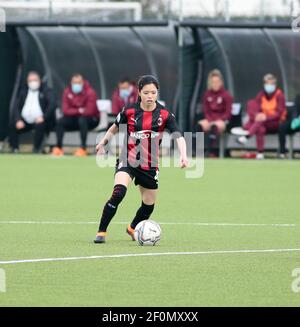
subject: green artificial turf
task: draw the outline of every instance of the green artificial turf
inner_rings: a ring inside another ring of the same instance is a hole
[[[67,157],[56,159],[46,156],[18,155],[0,155],[0,267],[4,269],[6,277],[6,292],[0,292],[0,306],[299,306],[300,294],[292,292],[292,270],[300,267],[300,226],[299,187],[300,165],[299,161],[206,160],[204,176],[199,179],[186,179],[184,171],[177,168],[161,168],[160,173],[160,185],[158,199],[152,219],[160,223],[163,233],[161,242],[156,247],[140,247],[125,234],[126,223],[130,222],[140,204],[140,195],[136,186],[131,186],[110,227],[106,244],[97,245],[93,243],[103,205],[112,192],[114,168],[99,168],[94,157],[82,158]],[[165,253],[161,256],[131,256],[43,262],[31,262],[7,264],[1,262],[33,259],[101,256],[119,254],[146,254]],[[230,250],[258,250],[299,249],[298,251],[255,253],[226,253]],[[295,224],[295,226],[276,226],[271,224]],[[205,252],[197,254],[189,254],[185,252]]]

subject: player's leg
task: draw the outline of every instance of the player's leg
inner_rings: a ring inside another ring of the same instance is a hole
[[[138,223],[144,220],[145,220],[149,219],[152,213],[153,212],[157,194],[157,189],[148,189],[144,187],[140,186],[139,185],[142,201],[140,208],[138,209],[134,218],[131,223],[127,228],[127,233],[131,236],[133,241],[135,240],[134,237],[134,230]]]
[[[127,172],[123,171],[116,172],[115,178],[114,187],[112,195],[105,205],[103,209],[102,215],[97,235],[96,236],[95,243],[105,243],[105,237],[107,234],[107,229],[110,222],[116,213],[118,206],[126,195],[127,189],[132,180],[132,176]]]

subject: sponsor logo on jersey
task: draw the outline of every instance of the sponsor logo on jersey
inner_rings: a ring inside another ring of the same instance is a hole
[[[143,131],[132,132],[130,133],[130,137],[137,139],[146,139],[150,138],[152,139],[157,137],[161,134],[160,133],[150,130],[141,130]]]

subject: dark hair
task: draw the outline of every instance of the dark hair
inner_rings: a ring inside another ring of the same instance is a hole
[[[152,75],[143,75],[145,76],[141,76],[138,81],[138,90],[141,91],[145,85],[152,84],[154,84],[158,90],[159,88],[159,83],[157,79]]]
[[[81,73],[75,72],[77,73],[73,73],[71,77],[72,80],[74,77],[82,77],[80,78],[84,79],[83,75]]]
[[[131,81],[129,77],[127,76],[125,76],[119,79],[119,83],[131,83]]]

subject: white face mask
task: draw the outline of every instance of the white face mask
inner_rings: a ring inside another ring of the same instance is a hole
[[[32,81],[28,83],[28,86],[30,90],[35,91],[39,89],[40,87],[40,82],[38,81]]]
[[[276,89],[276,85],[272,84],[265,84],[264,87],[265,91],[269,94],[270,94],[274,93]]]

